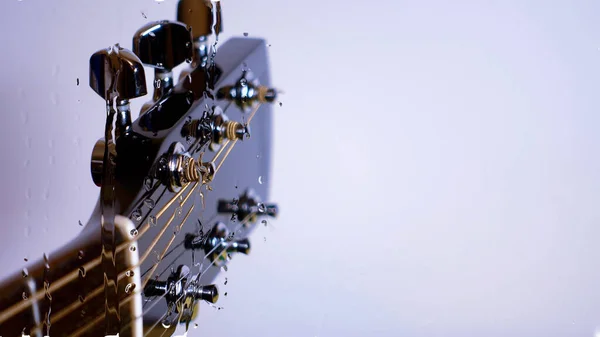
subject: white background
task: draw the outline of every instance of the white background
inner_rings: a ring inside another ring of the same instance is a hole
[[[224,0],[224,38],[245,33],[269,39],[273,83],[285,90],[282,107],[276,107],[272,197],[283,210],[279,220],[253,234],[253,255],[232,261],[220,302],[221,312],[204,305],[194,336],[593,336],[600,325],[600,212],[597,206],[600,188],[598,89],[600,76],[600,4],[596,1],[340,1]],[[124,0],[3,0],[0,6],[2,79],[0,88],[2,116],[0,131],[2,206],[0,250],[0,272],[4,275],[22,267],[24,257],[34,259],[75,237],[91,211],[99,193],[89,177],[89,151],[103,132],[104,104],[88,87],[88,62],[90,54],[117,42],[130,49],[132,33],[149,20],[175,19],[176,1]]]

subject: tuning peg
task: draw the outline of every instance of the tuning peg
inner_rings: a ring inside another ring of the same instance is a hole
[[[140,28],[134,35],[133,40],[133,51],[145,65],[149,66],[155,69],[154,93],[153,100],[156,101],[165,94],[169,92],[174,86],[172,73],[172,69],[186,61],[191,62],[194,55],[193,42],[191,32],[185,24],[165,20],[149,23]]]
[[[218,213],[235,214],[240,221],[244,221],[246,223],[255,223],[257,216],[265,216],[277,217],[278,213],[278,206],[275,204],[265,204],[259,201],[260,199],[253,190],[249,189],[237,200],[232,201],[223,199],[218,201]]]
[[[192,120],[185,124],[182,133],[183,136],[189,136],[201,141],[210,141],[209,149],[212,151],[217,151],[225,139],[232,140],[240,140],[242,141],[250,136],[250,130],[249,126],[235,121],[231,121],[219,106],[214,106],[211,113],[207,113],[202,119],[198,119]]]
[[[205,237],[199,236],[194,234],[188,233],[185,238],[184,245],[185,248],[195,250],[202,249],[208,254],[208,258],[217,266],[222,266],[227,262],[228,254],[235,253],[241,253],[247,255],[250,253],[251,247],[250,243],[248,239],[234,240],[236,241],[230,240],[230,233],[225,224],[221,222],[218,222]]]
[[[234,85],[225,86],[220,88],[217,92],[217,99],[223,100],[228,100],[234,102],[243,111],[247,111],[255,102],[266,103],[274,102],[277,96],[277,91],[274,89],[259,85],[254,84],[248,80],[248,71],[243,71],[242,75]]]
[[[90,57],[89,84],[92,89],[101,97],[107,101],[107,105],[111,105],[113,100],[116,100],[117,109],[116,130],[117,139],[122,134],[128,132],[131,126],[131,117],[130,112],[129,99],[140,97],[147,93],[146,86],[144,69],[141,61],[135,54],[128,50],[121,47],[117,44],[115,46],[100,50],[95,53]]]
[[[205,66],[209,53],[209,36],[214,32],[217,36],[222,31],[221,8],[220,1],[213,4],[209,1],[203,0],[180,0],[178,4],[177,15],[177,21],[181,22],[192,28],[192,37],[194,41],[195,55],[194,61],[192,67],[200,66]]]

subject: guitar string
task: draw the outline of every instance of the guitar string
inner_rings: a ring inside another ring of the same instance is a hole
[[[59,312],[54,315],[53,322],[57,322],[58,321],[78,308],[84,303],[79,300],[73,302],[67,308],[62,308]],[[133,240],[122,243],[118,248],[121,248],[121,251],[124,250],[124,247],[129,246],[134,242],[138,240],[142,234],[146,232],[149,227],[147,225],[142,232],[136,238],[136,240]],[[96,296],[102,292],[103,286],[99,286],[91,292],[88,296],[88,298],[92,298]],[[173,214],[163,228],[161,232],[161,236],[166,230],[170,225],[178,211],[176,209]],[[139,268],[141,265],[150,254],[145,254],[136,265],[126,269],[132,269]],[[122,280],[126,276],[127,270],[118,273],[118,281]],[[155,240],[147,250],[147,253],[151,251],[159,240]],[[194,207],[193,204],[182,223],[186,221]],[[193,188],[183,201],[184,205],[187,200],[188,200],[192,193]],[[38,329],[39,325],[32,330],[35,331]]]
[[[164,206],[156,213],[155,218],[158,220],[174,202],[179,197],[180,197],[183,192],[189,185],[189,183],[188,183]],[[159,235],[153,242],[152,246],[147,250],[146,250],[145,254],[141,260],[143,261],[138,264],[138,265],[142,265],[141,264],[148,256],[151,250],[158,241],[166,231],[166,228],[168,228],[173,219],[175,214],[173,214],[173,215],[169,220],[167,224],[163,227],[163,229]],[[219,164],[216,170],[215,171],[215,175],[225,161],[229,154],[233,148],[237,141],[237,138],[228,148],[228,149],[224,157]],[[246,123],[244,123],[248,126],[255,114],[258,110],[262,104],[261,105],[260,103],[256,105]],[[65,277],[63,277],[56,283],[52,283],[55,285],[58,283],[59,285],[54,287],[56,288],[54,289],[50,288],[50,291],[59,289],[65,284],[73,278],[72,276],[70,280],[69,279],[61,284],[60,281]],[[214,164],[214,162],[227,146],[229,142],[229,139],[215,156],[212,161]],[[136,241],[140,239],[140,238],[147,230],[149,228],[149,223],[145,223],[148,225],[139,233],[137,238]],[[186,197],[186,200],[182,203],[183,205],[191,195],[199,183],[197,181],[194,185],[194,186],[190,192]],[[65,316],[66,316],[66,314],[60,315],[61,314],[63,310],[61,310],[54,318],[55,323],[58,319],[59,319]],[[121,245],[117,251],[118,252],[123,251],[124,247],[131,243],[131,241],[129,242]],[[149,280],[151,275],[147,277],[146,278],[143,284],[145,285],[148,281]],[[87,269],[95,267],[95,264],[91,263],[86,270]],[[205,255],[203,261],[205,261],[207,256],[212,253],[212,251]],[[172,244],[174,237],[173,237],[170,242],[168,247],[167,248],[167,250],[171,243]],[[70,274],[75,274],[76,277],[77,273],[75,271]],[[0,318],[0,323],[3,321],[1,316]],[[189,212],[188,213],[188,217],[191,212],[191,208]],[[26,304],[23,308],[27,307],[27,305]],[[151,274],[154,272],[155,268],[152,269],[154,269]],[[163,253],[163,255],[166,251],[166,249]],[[42,294],[40,298],[44,296]],[[13,316],[11,314],[9,318]],[[124,272],[121,273],[124,275]],[[158,264],[154,265],[157,266]],[[204,273],[203,271],[201,274]],[[19,312],[20,310],[16,311]],[[217,248],[216,246],[215,249]],[[37,298],[37,293],[36,296]],[[73,310],[68,310],[71,311]],[[85,264],[84,267],[85,268]]]

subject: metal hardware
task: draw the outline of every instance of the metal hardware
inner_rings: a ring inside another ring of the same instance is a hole
[[[190,233],[186,234],[184,245],[186,249],[196,250],[201,249],[207,253],[211,262],[220,267],[226,263],[231,253],[241,253],[247,255],[250,253],[251,247],[249,240],[245,239],[237,240],[233,241],[231,234],[224,223],[218,222],[205,237]]]
[[[255,102],[266,103],[274,102],[277,97],[277,91],[274,89],[259,85],[254,84],[248,80],[248,71],[243,71],[242,75],[234,85],[224,86],[217,91],[217,99],[223,100],[228,100],[234,102],[243,111],[247,111]]]
[[[230,201],[228,200],[218,200],[218,213],[234,214],[241,221],[246,220],[247,223],[255,223],[258,216],[265,216],[277,217],[278,213],[278,206],[275,204],[265,204],[260,201],[260,199],[252,189],[248,189],[244,194],[240,196],[239,200]]]

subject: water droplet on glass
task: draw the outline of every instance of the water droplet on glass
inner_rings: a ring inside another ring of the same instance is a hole
[[[142,11],[141,13],[144,18],[147,19],[147,18],[146,14]]]
[[[262,220],[261,222],[266,228],[267,224],[267,220]]]
[[[86,271],[84,267],[83,266],[79,268],[79,276],[82,278],[86,276]]]
[[[198,328],[198,324],[196,322],[194,325],[194,328]]]
[[[76,85],[79,86],[79,78],[77,78],[76,81]]]
[[[132,293],[134,290],[136,285],[134,283],[130,283],[128,284],[127,284],[125,288],[125,292],[128,294]]]
[[[265,212],[266,209],[264,204],[262,203],[258,203],[258,209],[260,213],[261,211],[261,213]]]
[[[136,247],[133,245],[132,246],[131,245],[129,249],[131,250],[129,251],[135,252],[136,251]]]
[[[150,177],[146,177],[144,180],[144,186],[146,190],[150,191],[152,189],[153,183],[153,179]]]
[[[81,303],[85,302],[84,301],[84,299],[83,295],[79,295],[78,298]]]
[[[269,47],[273,46],[271,44],[267,44],[268,48]]]
[[[264,237],[264,242],[266,242],[266,237]]]
[[[263,180],[262,176],[259,176],[258,179],[259,184],[263,184]]]
[[[132,216],[136,221],[140,221],[142,218],[142,212],[138,209],[137,209],[132,212]]]
[[[225,277],[224,285],[227,285],[228,281],[227,277],[226,279]]]
[[[144,200],[144,204],[149,208],[151,209],[154,208],[155,204],[155,203],[152,199],[148,198]]]
[[[160,79],[155,79],[154,82],[155,89],[156,87],[157,89],[161,87],[161,83],[162,83]]]
[[[26,256],[24,259],[25,262],[28,262],[28,258]]]
[[[79,250],[78,254],[78,258],[79,260],[83,259],[85,255],[83,251],[81,250]]]
[[[132,270],[127,270],[126,272],[126,276],[129,277],[135,276],[134,275],[134,271]]]
[[[149,223],[151,227],[154,226],[156,226],[157,220],[155,216],[153,215],[149,217]]]
[[[225,291],[224,296],[227,296],[228,293],[226,292]]]
[[[161,323],[163,327],[163,328],[168,329],[169,329],[171,325],[169,320],[166,319],[161,322]]]
[[[23,300],[27,300],[28,299],[28,295],[24,292],[23,291],[22,296]]]
[[[221,267],[221,268],[223,272],[227,272],[228,271],[228,267],[225,265]]]
[[[132,229],[130,232],[131,236],[133,237],[137,236],[138,232],[138,230],[136,229]]]
[[[246,37],[249,35],[248,32],[244,32],[243,35]]]
[[[83,222],[82,224],[81,220],[78,221],[79,226],[83,226]]]
[[[281,102],[279,102],[279,106],[282,107],[283,103]]]
[[[23,268],[22,271],[22,277],[25,278],[29,276],[27,268]]]

